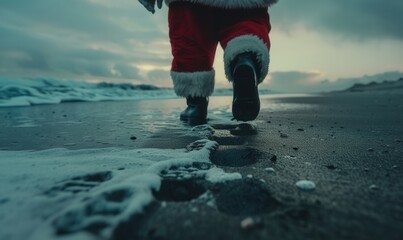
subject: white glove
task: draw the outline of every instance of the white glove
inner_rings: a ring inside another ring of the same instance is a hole
[[[154,14],[155,12],[155,4],[157,1],[157,5],[160,10],[162,7],[163,0],[138,0],[148,11]]]

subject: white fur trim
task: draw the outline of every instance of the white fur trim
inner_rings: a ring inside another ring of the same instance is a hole
[[[258,83],[261,83],[268,74],[269,61],[270,62],[269,50],[267,46],[261,39],[254,35],[243,35],[238,37],[237,37],[228,42],[224,52],[224,60],[225,72],[226,76],[229,81],[233,81],[233,78],[231,70],[231,64],[234,59],[240,54],[247,52],[251,52],[256,54],[258,64],[260,65],[257,70],[261,70],[258,74],[259,78],[258,79]]]
[[[205,5],[215,7],[231,9],[248,8],[253,8],[266,7],[271,5],[277,2],[279,0],[165,0],[166,5],[168,5],[173,2],[190,2],[192,3]]]
[[[173,81],[175,93],[179,96],[186,97],[190,96],[193,97],[207,97],[212,94],[214,89],[214,85],[215,71],[211,70],[212,71],[190,72],[179,72],[171,71],[171,77]]]

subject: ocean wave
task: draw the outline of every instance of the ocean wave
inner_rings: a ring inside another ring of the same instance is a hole
[[[176,97],[172,89],[165,88],[161,88],[151,85],[135,85],[127,83],[109,83],[105,82],[97,83],[92,83],[74,80],[61,80],[40,78],[34,79],[22,79],[0,78],[0,107],[27,106],[47,104],[57,104],[67,102],[80,102],[103,101],[117,101],[143,99],[164,99]]]

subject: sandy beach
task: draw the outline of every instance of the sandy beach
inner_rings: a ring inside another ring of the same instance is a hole
[[[72,103],[26,107],[0,108],[0,148],[3,153],[34,152],[62,147],[66,151],[95,151],[150,149],[159,149],[157,155],[173,149],[195,152],[208,150],[209,158],[204,163],[194,160],[192,167],[179,168],[174,166],[160,171],[160,186],[152,189],[152,198],[140,212],[122,210],[112,214],[105,211],[89,210],[88,198],[94,198],[96,191],[116,180],[118,176],[131,176],[130,167],[119,169],[127,175],[119,175],[105,166],[102,174],[97,170],[95,175],[88,169],[71,173],[71,178],[62,180],[67,183],[60,188],[60,180],[50,185],[38,183],[35,189],[40,189],[34,194],[48,197],[56,191],[70,193],[66,198],[59,196],[61,202],[42,214],[38,224],[45,224],[50,239],[259,239],[401,239],[403,235],[403,174],[402,170],[403,142],[403,92],[399,90],[380,90],[365,92],[347,92],[294,96],[279,96],[262,97],[262,109],[258,119],[249,125],[250,130],[239,131],[238,123],[231,121],[230,102],[232,97],[211,97],[208,125],[195,128],[178,120],[178,114],[183,107],[183,101],[176,99],[115,102]],[[12,229],[0,231],[1,238],[7,239],[38,238],[40,228],[27,230],[25,234],[12,234],[20,230],[16,224]],[[225,181],[214,181],[205,176],[191,173],[214,168],[222,169],[225,173],[235,177]],[[23,190],[10,188],[10,192],[0,194],[0,209],[3,214],[12,205],[15,193]],[[80,198],[82,208],[88,209],[78,216],[68,212],[55,218],[56,213],[72,206],[71,202]],[[126,208],[122,200],[136,197],[135,193],[126,198],[115,194],[108,199],[121,209]],[[94,187],[72,192],[71,185],[78,180],[87,184],[97,182]],[[8,174],[5,182],[24,181],[19,171]],[[217,142],[218,146],[207,148],[207,142],[188,145],[200,139]],[[0,217],[1,224],[10,224],[13,218]],[[33,211],[26,213],[17,213],[22,216],[35,216]],[[125,217],[117,218],[120,213],[125,212]]]

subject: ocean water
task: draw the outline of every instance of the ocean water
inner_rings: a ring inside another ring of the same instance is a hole
[[[62,80],[38,78],[39,79],[16,79],[0,77],[0,107],[27,106],[49,104],[57,104],[65,102],[85,102],[108,101],[120,101],[142,99],[159,99],[176,98],[174,92],[170,89],[159,88],[151,85],[138,85],[110,83],[92,83],[74,80]]]
[[[149,99],[173,99],[178,98],[172,89],[166,88],[161,88],[150,85],[136,85],[125,83],[108,83],[104,82],[98,83],[92,83],[75,80],[59,80],[46,78],[28,79],[8,78],[0,77],[0,107],[31,106],[35,105],[58,104],[68,102],[87,102],[110,101],[144,100]],[[232,90],[230,89],[216,89],[213,96],[232,96]],[[268,89],[260,90],[261,94],[265,94],[272,93]]]

